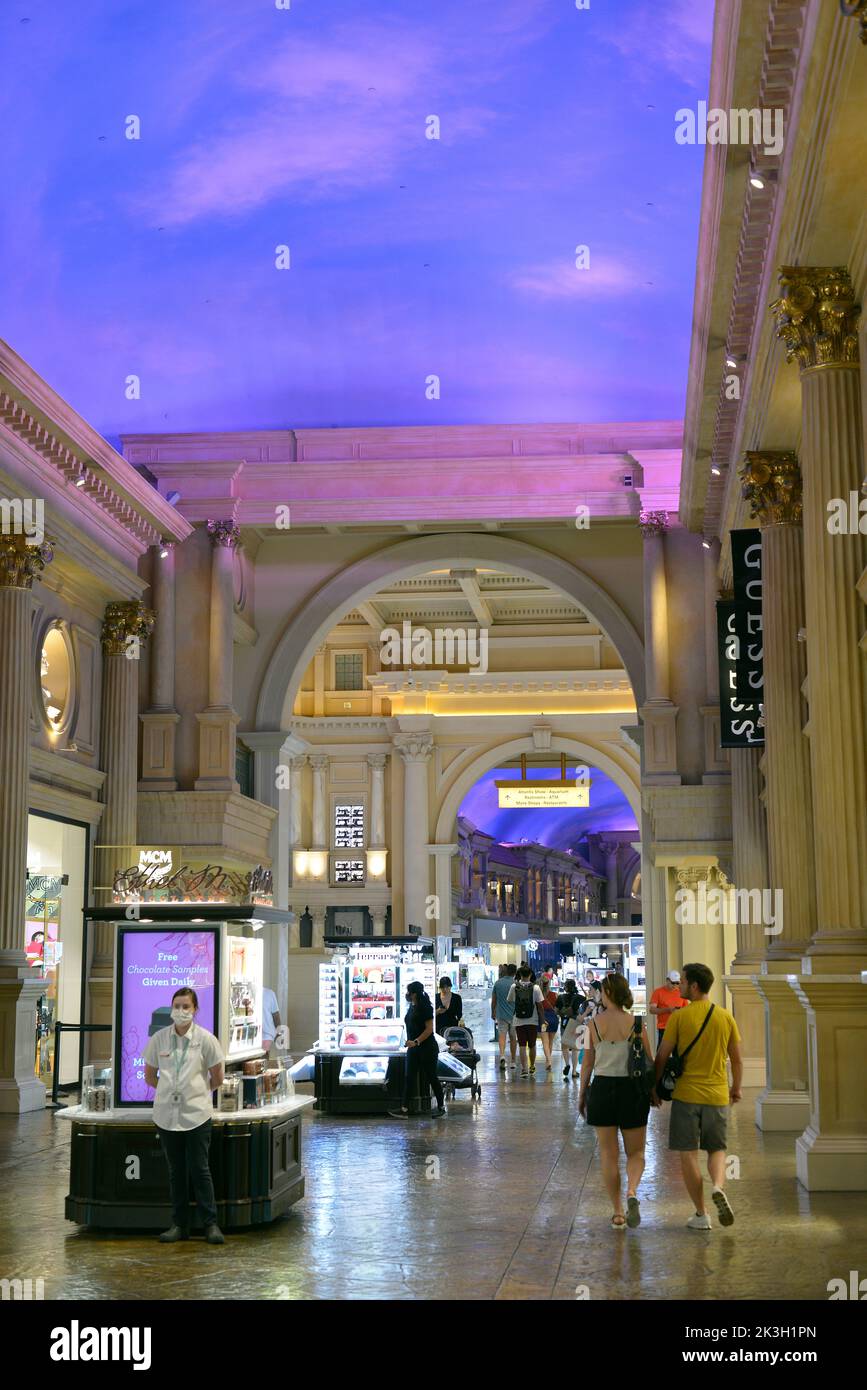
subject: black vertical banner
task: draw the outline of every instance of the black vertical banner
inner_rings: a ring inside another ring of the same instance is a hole
[[[742,616],[743,604],[723,599],[716,604],[717,618],[721,728],[720,745],[725,748],[732,748],[756,746],[764,744],[764,730],[759,725],[760,709],[758,704],[748,704],[739,697],[736,688],[736,664],[739,658],[742,640],[738,632],[738,617]]]
[[[736,610],[734,622],[739,642],[739,654],[735,663],[735,691],[743,702],[762,704],[764,697],[763,683],[762,558],[762,537],[759,528],[731,531],[732,576]]]

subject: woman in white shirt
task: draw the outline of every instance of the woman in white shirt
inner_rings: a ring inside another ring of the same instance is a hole
[[[218,1225],[213,1183],[208,1160],[212,1120],[212,1091],[223,1083],[224,1057],[218,1038],[194,1022],[199,1005],[195,990],[181,987],[172,997],[172,1026],[158,1031],[149,1041],[144,1054],[146,1084],[157,1089],[152,1111],[169,1167],[173,1225],[159,1236],[160,1242],[169,1243],[189,1238],[189,1184],[191,1181],[208,1243],[221,1244],[225,1241]]]

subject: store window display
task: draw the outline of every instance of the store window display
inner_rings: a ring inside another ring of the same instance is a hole
[[[82,931],[87,839],[86,827],[58,819],[30,814],[28,818],[27,876],[21,942],[30,970],[44,982],[44,992],[38,1000],[36,1036],[34,1040],[34,1072],[47,1087],[54,1081],[57,1021],[73,1025],[80,1022]],[[59,1084],[73,1084],[78,1076],[79,1047],[69,1043],[61,1055]]]

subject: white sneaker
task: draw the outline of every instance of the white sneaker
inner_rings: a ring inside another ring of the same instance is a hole
[[[688,1228],[693,1230],[708,1231],[712,1229],[710,1218],[705,1214],[699,1214],[695,1213],[686,1223]]]

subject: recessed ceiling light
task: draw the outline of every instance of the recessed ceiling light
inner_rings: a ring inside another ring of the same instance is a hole
[[[711,543],[709,539],[705,538],[702,542],[703,548],[709,550],[711,547]]]
[[[86,477],[81,476],[75,480],[75,487],[83,487],[86,483]]]
[[[716,476],[720,476],[721,472],[720,468],[716,465],[712,465],[711,470],[712,475]]]
[[[761,190],[765,188],[765,181],[758,173],[754,172],[750,176],[750,183],[752,187]]]

